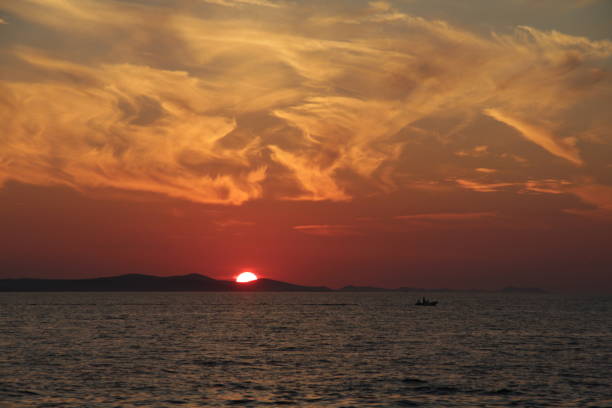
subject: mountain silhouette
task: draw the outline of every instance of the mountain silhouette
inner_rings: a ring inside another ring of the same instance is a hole
[[[330,291],[330,289],[322,286],[315,287],[298,285],[269,279],[259,279],[255,281],[244,283],[237,283],[233,281],[219,280],[198,274],[194,274],[164,277],[140,274],[128,274],[119,276],[85,279],[0,279],[0,291],[38,291],[45,292],[64,291],[68,292],[75,291],[123,291],[128,292],[151,291]]]
[[[243,283],[229,282],[232,286],[234,291],[332,291],[328,288],[323,286],[303,286],[280,281],[263,278],[252,281]]]
[[[478,290],[427,289],[410,287],[403,287],[391,289],[367,286],[348,286],[335,290],[322,286],[306,286],[264,278],[249,282],[242,283],[226,280],[220,280],[199,274],[191,274],[165,277],[141,274],[126,274],[117,276],[85,279],[44,279],[26,278],[0,279],[0,292],[108,292],[151,292],[184,291],[233,292],[327,292],[331,291],[348,292],[477,292],[538,294],[548,293],[542,288],[532,288],[508,287],[496,291]]]

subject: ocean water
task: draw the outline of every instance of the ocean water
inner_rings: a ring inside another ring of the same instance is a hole
[[[429,293],[441,302],[437,307],[415,307],[416,294],[398,293],[0,293],[0,407],[145,407],[256,406],[371,407],[612,407],[612,297],[506,294]]]

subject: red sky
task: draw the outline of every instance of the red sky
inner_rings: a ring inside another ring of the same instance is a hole
[[[226,279],[247,268],[263,276],[295,283],[332,286],[357,285],[480,288],[540,286],[556,290],[612,291],[612,118],[609,113],[612,100],[610,2],[567,0],[529,2],[522,0],[457,2],[446,0],[319,2],[256,0],[162,0],[154,2],[131,0],[25,0],[0,4],[0,277],[87,277],[139,272],[163,275],[198,273]]]

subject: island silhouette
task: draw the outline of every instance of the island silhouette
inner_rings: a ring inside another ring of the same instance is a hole
[[[27,278],[0,279],[0,292],[179,292],[183,291],[232,292],[383,292],[387,291],[414,292],[432,292],[455,291],[450,289],[432,289],[405,287],[393,289],[365,286],[355,286],[349,285],[339,289],[333,289],[323,286],[306,286],[264,278],[260,278],[253,281],[240,283],[233,281],[216,279],[200,274],[191,274],[175,276],[159,276],[140,274],[127,274],[117,276],[81,279],[49,279]],[[522,292],[529,293],[546,293],[543,289],[533,288],[508,287],[495,292],[510,293]]]

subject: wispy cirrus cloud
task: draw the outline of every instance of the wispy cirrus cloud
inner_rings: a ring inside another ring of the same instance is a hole
[[[522,183],[509,182],[487,183],[473,180],[461,179],[455,179],[456,183],[462,187],[467,189],[478,192],[494,192],[502,190],[510,187],[514,187],[519,185]]]
[[[395,218],[399,220],[416,221],[448,222],[459,221],[465,221],[474,220],[493,217],[498,216],[496,212],[487,211],[489,212],[477,212],[455,213],[433,213],[417,214],[396,216]]]
[[[65,184],[81,190],[103,187],[154,192],[195,201],[238,204],[261,195],[260,182],[265,178],[266,166],[261,164],[253,168],[248,158],[256,142],[252,141],[237,148],[227,149],[217,143],[237,128],[233,117],[195,112],[207,105],[212,94],[205,84],[183,72],[173,72],[132,65],[113,65],[89,68],[22,51],[18,55],[24,60],[48,72],[48,80],[44,82],[2,84],[3,92],[1,116],[6,136],[0,146],[0,172],[18,181],[37,184]],[[23,128],[24,123],[32,123],[32,128]],[[30,122],[34,114],[38,119]]]
[[[244,220],[230,218],[226,219],[219,219],[214,222],[215,226],[220,230],[231,229],[238,229],[248,227],[253,227],[257,224],[255,222]]]
[[[519,193],[561,194],[567,194],[571,193],[575,183],[562,179],[530,179],[526,181],[512,182],[494,183],[478,180],[457,179],[455,182],[466,189],[478,192],[492,192],[513,190]]]
[[[494,109],[485,109],[485,113],[489,116],[515,129],[526,139],[536,144],[552,154],[569,161],[576,165],[582,165],[583,163],[578,150],[575,146],[575,140],[557,140],[547,129],[530,124],[498,110]]]
[[[417,127],[424,151],[455,150],[437,164],[445,172],[420,183],[424,186],[438,186],[439,180],[456,179],[460,188],[492,192],[528,183],[530,175],[522,170],[530,162],[508,142],[503,152],[482,134],[477,143],[462,143],[483,114],[496,119],[498,127],[511,126],[524,138],[570,163],[585,169],[589,158],[574,139],[590,133],[589,122],[604,130],[609,122],[605,108],[600,102],[611,94],[612,86],[606,67],[612,54],[611,42],[521,26],[511,33],[484,35],[445,22],[408,14],[383,1],[347,6],[309,7],[301,3],[260,0],[207,0],[177,8],[168,3],[25,0],[0,4],[0,10],[16,15],[30,26],[42,27],[73,41],[78,53],[59,47],[22,44],[16,35],[4,52],[11,64],[2,64],[0,131],[5,137],[0,140],[0,180],[12,179],[34,184],[62,184],[83,191],[105,188],[151,192],[203,203],[239,204],[267,196],[275,199],[348,201],[358,195],[371,195],[405,188],[404,178],[418,171],[404,154],[414,148]],[[442,136],[424,126],[450,118],[461,124]],[[504,169],[514,164],[513,182],[508,183],[492,158],[511,157]],[[464,164],[471,172],[475,169],[489,178],[477,181],[454,173]],[[248,6],[257,6],[257,17],[235,12]],[[588,106],[592,122],[574,120]],[[209,14],[202,3],[222,5]],[[547,177],[568,177],[574,169],[567,165],[566,173]]]
[[[361,233],[352,226],[348,225],[342,225],[319,224],[315,225],[302,225],[294,226],[293,229],[299,232],[306,234],[319,236],[336,237],[352,236],[361,235]]]
[[[591,209],[567,209],[566,211],[577,215],[606,220],[612,220],[612,186],[591,183],[586,185],[575,186],[569,189],[569,191],[579,197],[584,202],[594,207]]]
[[[524,187],[524,191],[531,192],[549,194],[566,194],[570,192],[572,186],[575,184],[567,180],[549,179],[543,180],[530,180],[525,183]]]
[[[282,4],[269,1],[265,0],[201,0],[207,3],[223,6],[230,7],[237,7],[246,5],[251,6],[257,6],[277,8],[282,7]]]

